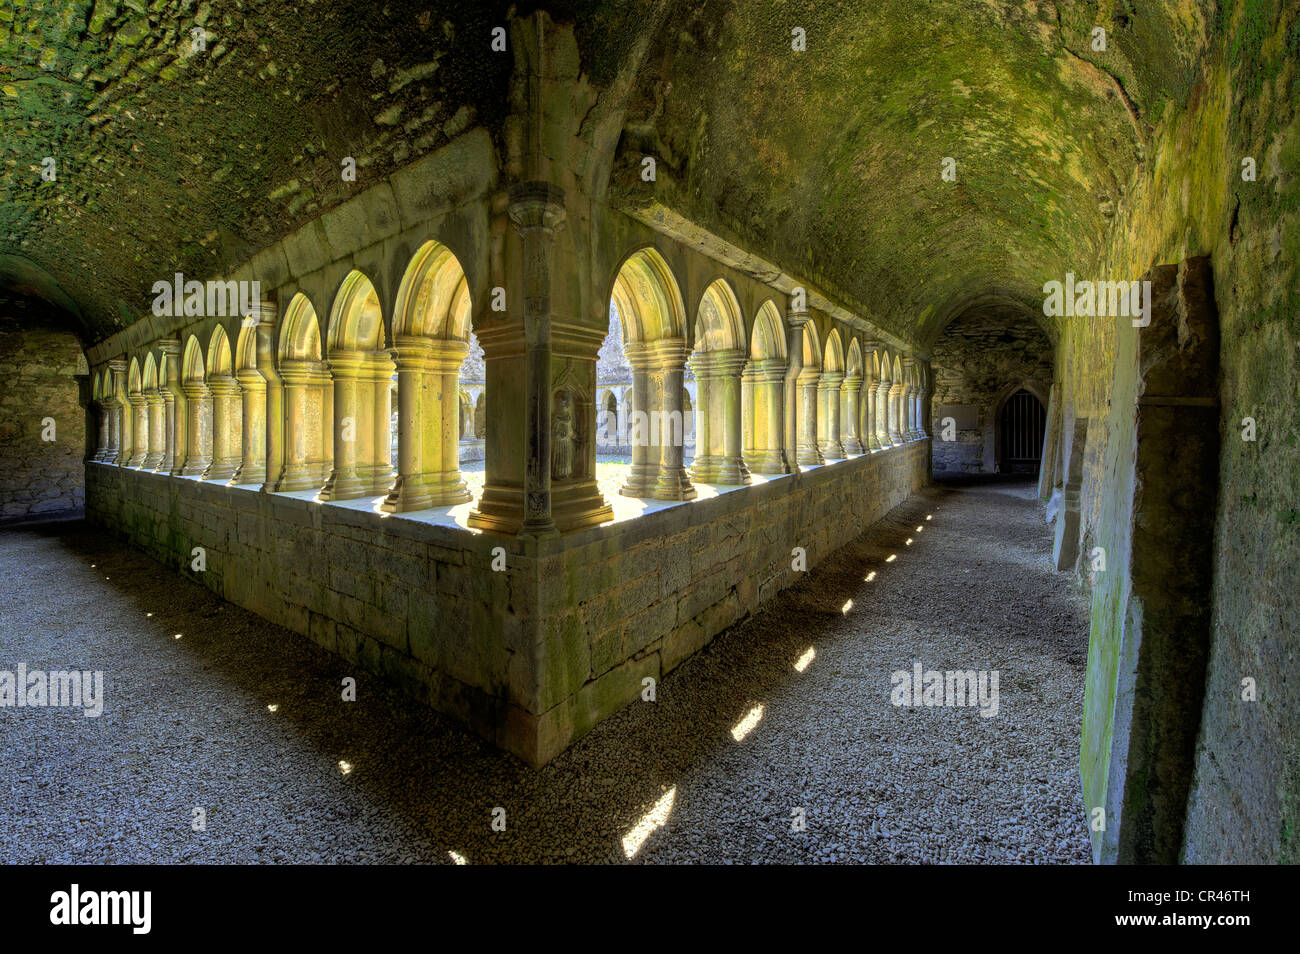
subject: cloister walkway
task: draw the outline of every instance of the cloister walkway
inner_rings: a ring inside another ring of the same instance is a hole
[[[0,530],[0,669],[90,669],[106,674],[105,709],[98,719],[67,709],[0,709],[0,862],[359,862],[646,861],[653,862],[948,861],[1087,862],[1088,842],[1077,771],[1088,612],[1049,565],[1050,539],[1029,483],[994,481],[926,488],[778,598],[764,612],[726,633],[658,685],[657,703],[636,703],[600,725],[541,770],[533,770],[306,641],[232,605],[80,522]],[[998,714],[988,717],[969,707],[898,708],[890,703],[891,675],[917,663],[934,670],[998,670]],[[358,701],[341,701],[341,680],[356,676]],[[491,829],[496,808],[504,808],[505,832]],[[196,806],[205,811],[206,831],[193,831]]]

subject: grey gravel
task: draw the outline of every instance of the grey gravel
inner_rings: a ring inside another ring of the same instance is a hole
[[[0,861],[26,863],[218,862],[446,863],[454,853],[473,862],[626,862],[624,837],[656,803],[672,801],[664,824],[650,832],[632,861],[669,863],[1087,862],[1091,855],[1077,771],[1088,609],[1050,565],[1050,539],[1030,483],[998,481],[926,488],[747,622],[735,627],[659,684],[657,703],[635,703],[597,728],[548,766],[535,771],[298,637],[230,604],[80,521],[0,530],[0,669],[91,669],[106,673],[106,709],[98,720],[67,709],[0,709]],[[1000,713],[986,720],[975,708],[896,708],[889,702],[890,674],[920,660],[926,668],[1000,671]],[[758,704],[763,716],[741,742],[731,729]],[[359,701],[340,700],[341,679],[356,676]],[[490,828],[495,807],[505,808],[506,831]],[[206,810],[206,831],[192,830],[195,806]],[[802,674],[793,665],[812,646],[816,657]],[[791,830],[796,807],[805,810],[806,831]]]

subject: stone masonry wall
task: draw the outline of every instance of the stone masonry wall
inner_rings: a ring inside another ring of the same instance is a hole
[[[0,521],[78,511],[84,504],[85,413],[79,402],[78,360],[83,354],[75,336],[28,312],[24,301],[0,300],[0,379],[6,383],[0,390]],[[50,432],[42,421],[53,418],[52,440],[42,439]]]
[[[934,446],[933,470],[936,475],[962,473],[994,473],[998,464],[996,453],[998,400],[1028,381],[1045,407],[1053,376],[1053,348],[1046,335],[1026,317],[1010,313],[994,314],[982,312],[957,318],[937,340],[932,350]],[[954,440],[944,441],[941,408],[957,405],[972,409],[964,414],[954,415]]]
[[[791,548],[803,546],[810,567],[918,489],[926,480],[927,442],[917,443],[645,515],[640,518],[538,542],[485,534],[285,496],[93,463],[87,465],[87,516],[223,596],[376,673],[534,765],[544,763],[602,719],[639,696],[643,676],[658,678],[792,581]],[[206,570],[193,571],[194,547],[203,547]],[[492,570],[495,547],[504,548],[505,569]]]

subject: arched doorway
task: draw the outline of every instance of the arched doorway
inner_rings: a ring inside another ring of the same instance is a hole
[[[1037,397],[1023,387],[1010,396],[1003,405],[999,421],[999,470],[1003,473],[1037,475],[1040,467],[1046,420],[1045,409]]]

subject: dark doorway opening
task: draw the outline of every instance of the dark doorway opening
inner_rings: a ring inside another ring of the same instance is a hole
[[[1006,473],[1038,475],[1045,432],[1046,414],[1043,405],[1033,394],[1023,388],[1008,398],[1003,406],[1000,417],[1000,472]]]

